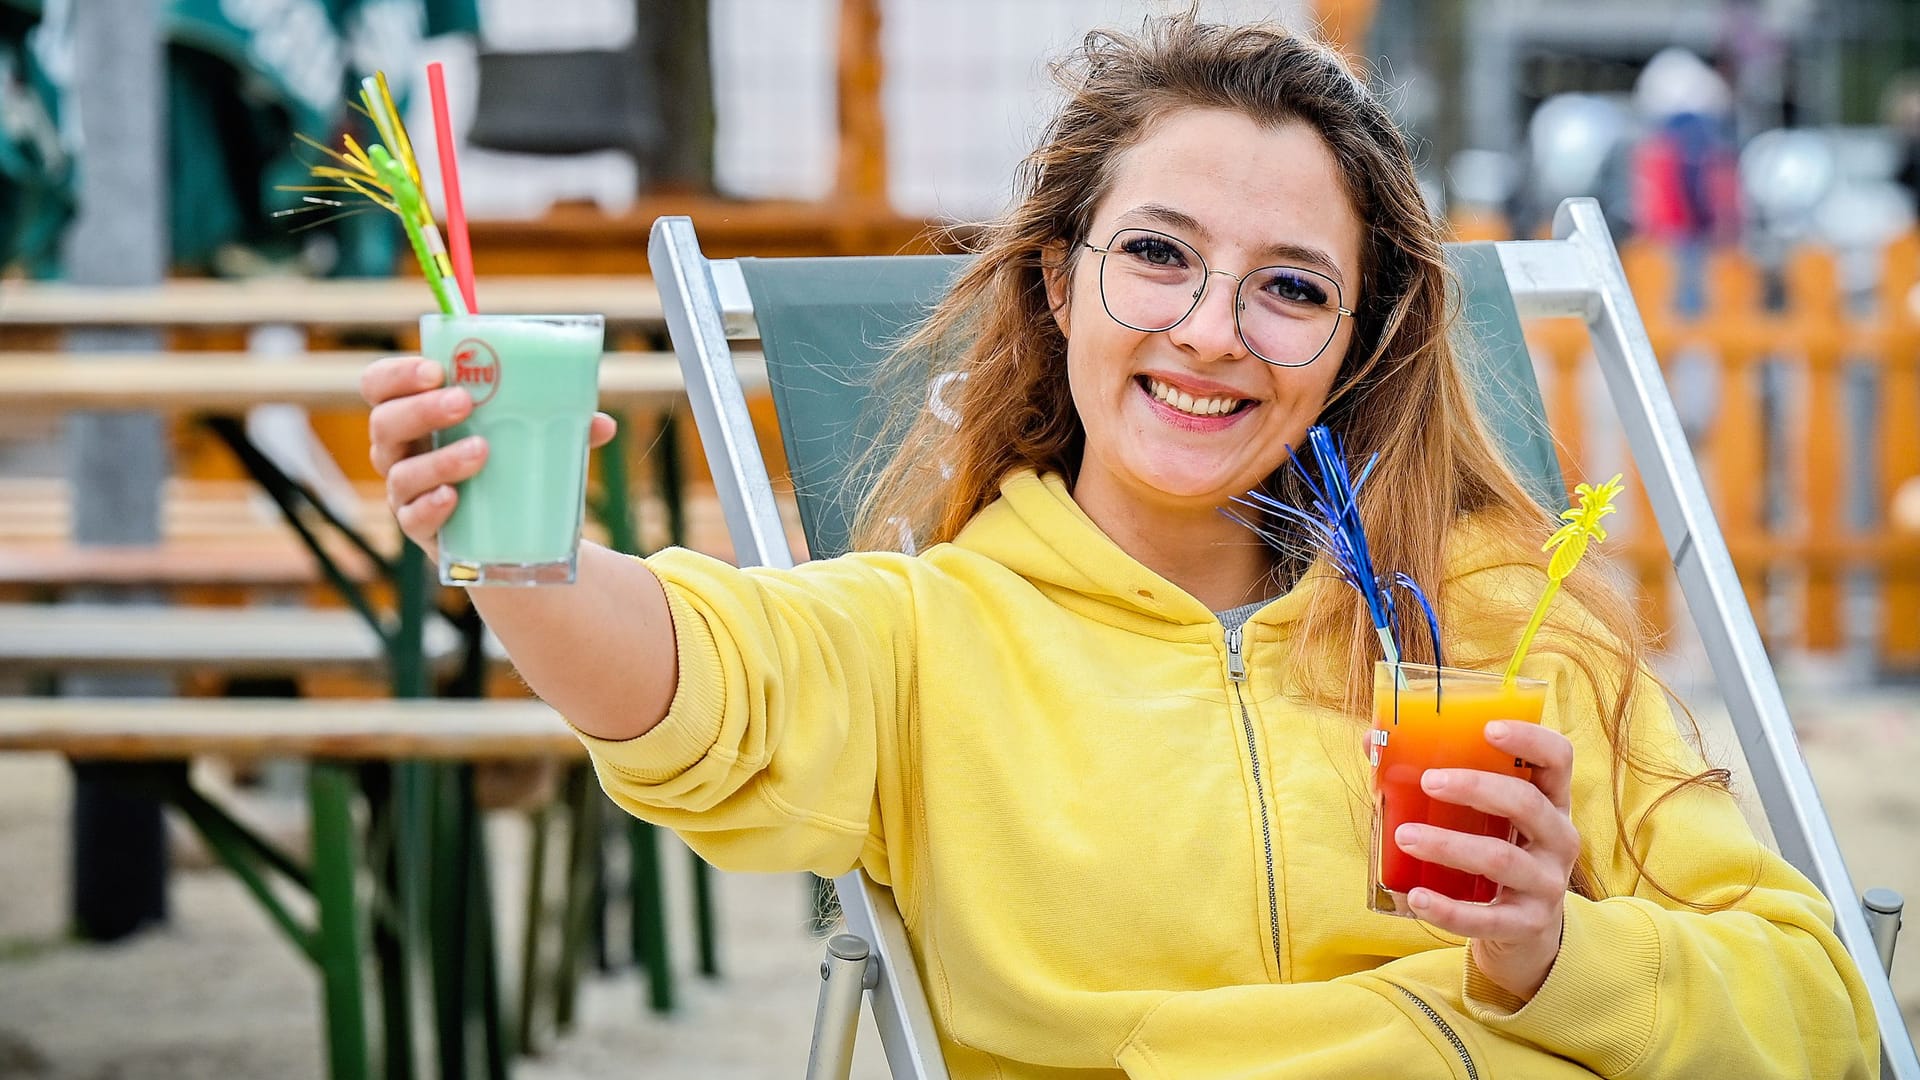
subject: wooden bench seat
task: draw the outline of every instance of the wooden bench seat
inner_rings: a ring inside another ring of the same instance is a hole
[[[24,539],[0,525],[0,589],[60,589],[83,586],[180,588],[210,586],[256,589],[300,588],[323,581],[315,561],[292,532],[283,525],[225,532],[215,529],[199,532],[184,524],[157,546],[75,545],[44,524],[14,529],[39,533]],[[687,500],[689,546],[725,560],[733,555],[718,500],[710,490],[695,490]],[[636,504],[643,539],[650,549],[666,543],[663,507],[651,496]],[[331,536],[326,542],[337,564],[355,581],[371,581],[374,569],[356,549]],[[796,557],[804,559],[805,547],[792,497],[783,494],[778,499]],[[397,546],[397,530],[388,516],[371,532],[384,551]],[[604,542],[604,529],[589,521],[588,537]]]
[[[177,671],[215,670],[228,674],[290,674],[326,670],[380,669],[387,659],[382,640],[351,610],[269,606],[221,607],[162,605],[0,604],[0,670],[59,671],[126,669]],[[424,629],[424,650],[429,662],[442,663],[455,659],[461,644],[459,632],[442,617],[429,619]],[[487,653],[496,663],[506,659],[498,641],[488,634]]]
[[[133,409],[173,412],[233,412],[269,402],[317,409],[365,409],[358,382],[365,365],[384,354],[376,352],[313,352],[276,358],[243,352],[80,353],[76,352],[0,352],[0,408],[14,413]],[[606,354],[600,371],[600,406],[604,409],[668,408],[685,401],[684,384],[678,362],[671,353],[615,353]],[[756,354],[742,353],[736,366],[744,387],[751,394],[767,387],[764,364]]]
[[[227,541],[250,537],[292,536],[275,504],[255,485],[245,480],[210,480],[173,477],[168,479],[161,494],[162,540]],[[64,541],[72,534],[73,506],[71,487],[64,477],[0,477],[0,543]],[[350,523],[377,544],[389,544],[398,533],[378,483],[355,485],[357,499]]]
[[[236,327],[282,324],[319,328],[380,328],[415,325],[424,312],[425,289],[417,280],[262,278],[246,280],[174,279],[151,287],[85,286],[54,282],[0,281],[0,326],[47,326]],[[665,324],[657,292],[650,277],[634,275],[558,275],[539,277],[488,276],[483,280],[481,300],[489,312],[602,313],[611,325],[655,329]]]
[[[44,751],[97,760],[175,760],[207,755],[235,758],[288,757],[340,760],[407,758],[472,761],[526,759],[571,759],[585,756],[580,742],[551,708],[533,700],[395,700],[180,698],[15,698],[0,698],[0,751]]]
[[[156,546],[78,546],[64,542],[0,544],[0,586],[28,589],[87,586],[171,588],[201,586],[236,587],[254,589],[297,588],[321,583],[323,578],[311,554],[292,535],[231,542],[172,542]],[[363,582],[373,578],[373,566],[342,542],[329,549],[348,577]]]

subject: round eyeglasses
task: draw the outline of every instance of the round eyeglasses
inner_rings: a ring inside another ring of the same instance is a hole
[[[1234,312],[1237,334],[1250,352],[1265,363],[1282,367],[1303,367],[1315,361],[1336,335],[1340,319],[1355,313],[1343,305],[1339,284],[1317,271],[1288,266],[1268,266],[1237,277],[1223,270],[1209,270],[1196,249],[1172,235],[1146,229],[1130,228],[1117,231],[1105,247],[1083,242],[1085,247],[1101,255],[1100,292],[1109,316],[1125,327],[1147,333],[1165,332],[1180,324],[1199,306],[1211,275],[1223,275],[1236,283]]]

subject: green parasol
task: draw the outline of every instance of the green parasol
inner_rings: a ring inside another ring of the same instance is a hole
[[[33,277],[52,277],[58,270],[60,234],[74,213],[73,159],[59,128],[60,91],[51,73],[42,61],[35,32],[41,17],[40,0],[0,0],[0,273],[16,267]]]
[[[365,122],[342,107],[361,78],[377,70],[412,74],[419,68],[418,47],[425,37],[478,30],[477,0],[166,0],[169,232],[175,269],[220,271],[223,254],[290,261],[312,234],[294,232],[271,214],[292,204],[279,185],[302,183],[307,167],[293,150],[296,131],[328,145]],[[0,268],[15,262],[46,274],[56,269],[58,236],[72,214],[72,164],[56,137],[60,90],[37,64],[29,35],[41,18],[42,0],[0,0],[0,215]],[[367,215],[318,227],[337,241],[336,274],[391,274],[403,240],[387,215]],[[408,85],[393,87],[404,100]]]

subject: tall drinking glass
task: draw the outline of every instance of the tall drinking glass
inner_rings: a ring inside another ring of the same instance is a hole
[[[1540,722],[1548,686],[1540,680],[1522,679],[1507,687],[1499,674],[1412,664],[1399,665],[1406,685],[1397,685],[1394,665],[1381,661],[1375,665],[1374,716],[1370,747],[1373,770],[1374,812],[1369,907],[1380,913],[1411,916],[1407,895],[1419,886],[1453,899],[1478,903],[1492,902],[1499,886],[1485,877],[1418,859],[1399,848],[1394,839],[1398,827],[1409,822],[1511,840],[1514,832],[1508,819],[1429,797],[1421,786],[1422,774],[1437,767],[1478,769],[1531,779],[1530,765],[1487,744],[1484,729],[1489,720]]]
[[[596,315],[427,315],[420,322],[423,354],[443,367],[447,386],[464,388],[476,403],[468,420],[435,435],[436,447],[476,434],[487,440],[489,454],[479,473],[458,485],[458,503],[439,535],[440,582],[458,586],[571,584],[575,579],[586,486],[589,430],[597,402],[598,370],[603,348],[603,317]]]

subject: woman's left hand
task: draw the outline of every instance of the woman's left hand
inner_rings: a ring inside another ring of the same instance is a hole
[[[1517,829],[1518,843],[1423,825],[1402,825],[1394,840],[1414,857],[1488,877],[1501,887],[1494,902],[1483,905],[1455,901],[1421,887],[1408,896],[1417,917],[1439,929],[1466,938],[1473,963],[1489,980],[1523,1000],[1530,1000],[1546,978],[1560,950],[1566,892],[1580,849],[1580,836],[1570,817],[1574,746],[1563,734],[1535,723],[1496,721],[1486,724],[1487,743],[1533,765],[1532,780],[1474,769],[1431,769],[1422,776],[1423,790],[1433,798],[1508,818]]]

